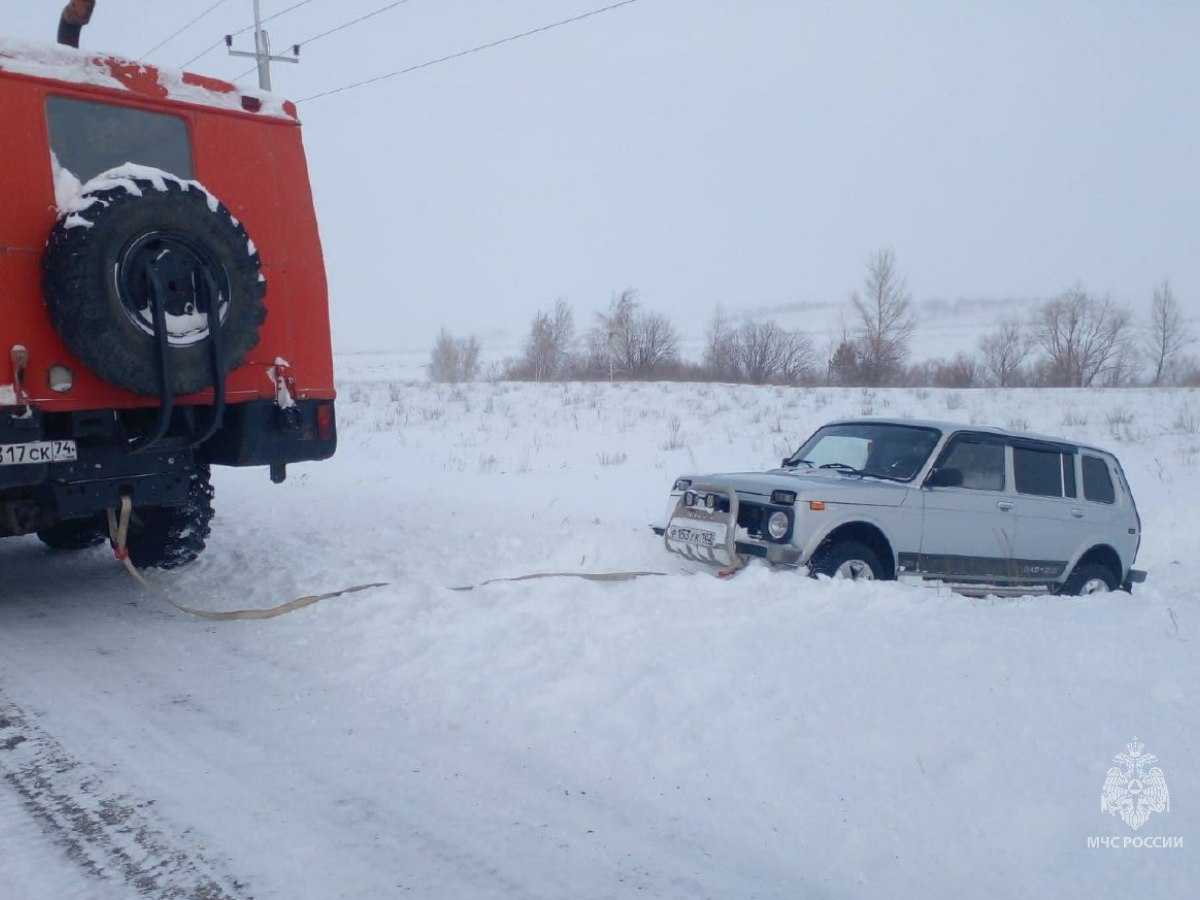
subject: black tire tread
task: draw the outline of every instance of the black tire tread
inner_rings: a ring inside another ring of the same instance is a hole
[[[60,551],[75,551],[97,546],[107,539],[107,528],[105,522],[98,516],[92,516],[87,518],[62,520],[52,526],[37,531],[37,537],[49,548]]]
[[[1070,596],[1078,596],[1081,590],[1086,583],[1094,578],[1102,578],[1110,591],[1116,590],[1121,582],[1108,567],[1099,563],[1086,561],[1077,564],[1059,590],[1058,594]]]
[[[131,562],[138,568],[174,569],[194,561],[205,549],[214,510],[212,501],[214,492],[210,479],[210,468],[205,464],[199,464],[191,476],[187,501],[181,506],[134,508],[127,540],[127,548]]]
[[[49,236],[43,262],[43,292],[53,326],[74,355],[106,381],[139,394],[156,396],[160,394],[157,349],[154,339],[137,329],[123,312],[111,274],[122,247],[137,234],[161,228],[177,228],[204,242],[221,261],[230,281],[230,302],[222,332],[225,368],[232,372],[258,342],[258,329],[266,319],[266,282],[260,277],[261,261],[257,252],[251,253],[248,232],[221,202],[212,210],[209,195],[194,184],[166,176],[159,191],[148,178],[132,178],[141,195],[121,186],[101,187],[87,194],[77,211],[59,218]],[[172,348],[173,378],[170,386],[173,394],[187,394],[207,388],[213,383],[207,340],[192,346]],[[89,225],[67,225],[81,219]]]
[[[810,576],[826,575],[831,578],[843,563],[850,559],[859,559],[867,563],[877,581],[887,578],[886,572],[875,551],[865,544],[855,540],[834,540],[821,545],[814,553],[808,564]]]

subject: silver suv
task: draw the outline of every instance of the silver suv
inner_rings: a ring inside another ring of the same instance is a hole
[[[833,422],[818,430],[778,468],[767,472],[690,476],[676,480],[664,522],[655,528],[669,550],[688,558],[735,570],[750,556],[780,564],[808,566],[809,574],[858,579],[917,578],[945,582],[963,592],[1089,594],[1143,582],[1146,573],[1132,568],[1140,540],[1140,519],[1118,459],[1107,451],[1057,438],[937,421],[869,418]]]

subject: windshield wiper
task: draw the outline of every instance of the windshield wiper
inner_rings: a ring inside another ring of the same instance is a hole
[[[785,467],[792,468],[802,464],[806,465],[809,468],[814,468],[814,463],[808,459],[790,459],[786,462]]]
[[[837,462],[823,464],[818,468],[825,469],[833,469],[850,474],[862,476],[864,473],[860,470],[848,464]]]

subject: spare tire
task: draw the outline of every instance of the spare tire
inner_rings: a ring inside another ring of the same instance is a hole
[[[52,323],[66,345],[81,362],[108,382],[139,394],[161,395],[159,351],[153,317],[151,271],[156,270],[163,290],[170,358],[168,390],[173,394],[192,393],[214,384],[208,314],[217,309],[225,372],[235,369],[257,343],[259,327],[265,319],[265,282],[258,253],[241,223],[199,184],[143,167],[121,167],[88,182],[79,201],[61,213],[49,237],[43,264],[43,293]]]

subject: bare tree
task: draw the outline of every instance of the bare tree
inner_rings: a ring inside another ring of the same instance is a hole
[[[976,360],[964,353],[960,352],[953,358],[949,360],[935,360],[928,366],[927,379],[936,387],[965,389],[977,386],[980,379],[980,368]]]
[[[718,307],[708,328],[702,365],[707,377],[721,381],[737,381],[737,374],[734,359],[734,336],[735,330],[723,310]]]
[[[797,384],[804,380],[812,370],[815,358],[811,341],[803,333],[782,328],[773,321],[746,321],[733,333],[732,354],[737,380],[753,384]]]
[[[646,378],[679,361],[678,335],[668,319],[660,314],[643,311],[638,304],[636,291],[628,289],[612,299],[607,313],[598,314],[596,323],[586,336],[588,368],[593,371],[606,369],[610,380],[619,375],[630,378]]]
[[[539,382],[563,377],[568,369],[571,345],[574,337],[574,316],[565,300],[559,299],[551,312],[539,310],[535,316],[524,347],[522,359],[516,370],[520,376]]]
[[[632,376],[633,362],[636,352],[637,331],[636,318],[638,310],[637,293],[631,288],[625,290],[610,300],[609,314],[600,314],[601,324],[606,335],[606,347],[608,356],[610,381],[616,371]]]
[[[1089,296],[1081,285],[1075,285],[1058,297],[1045,303],[1038,314],[1035,339],[1045,353],[1046,375],[1050,383],[1062,386],[1088,387],[1094,383],[1107,384],[1119,383],[1128,376],[1132,365],[1128,312],[1106,297],[1099,299]]]
[[[627,289],[618,295],[613,296],[606,312],[596,314],[594,323],[585,336],[587,373],[591,375],[604,374],[611,380],[628,374],[627,364],[632,356],[635,326],[634,321],[637,310],[636,290]]]
[[[1147,344],[1147,351],[1154,369],[1151,383],[1156,386],[1161,385],[1182,351],[1193,339],[1185,325],[1182,309],[1168,281],[1164,279],[1155,289],[1152,300],[1150,329]]]
[[[476,337],[473,335],[459,341],[460,372],[462,381],[473,381],[479,376],[481,367],[480,362],[480,345]]]
[[[859,377],[864,384],[881,385],[898,378],[902,373],[913,328],[911,305],[905,281],[898,272],[892,250],[882,249],[872,255],[868,261],[863,293],[852,292],[851,301],[859,321],[854,337]]]
[[[1016,319],[1007,319],[993,332],[980,339],[979,348],[982,355],[982,367],[993,383],[1000,387],[1011,387],[1020,383],[1023,368],[1033,349],[1031,338],[1029,334]]]
[[[1194,356],[1180,357],[1177,363],[1178,374],[1175,379],[1177,384],[1187,387],[1200,387],[1200,359]]]
[[[668,365],[676,363],[679,358],[679,344],[677,332],[667,317],[659,313],[643,312],[638,318],[636,324],[637,341],[635,346],[636,350],[629,370],[634,377],[649,377]]]
[[[478,377],[480,366],[480,346],[474,335],[467,338],[456,338],[443,327],[437,336],[428,368],[428,375],[431,381],[454,383],[470,381]]]

